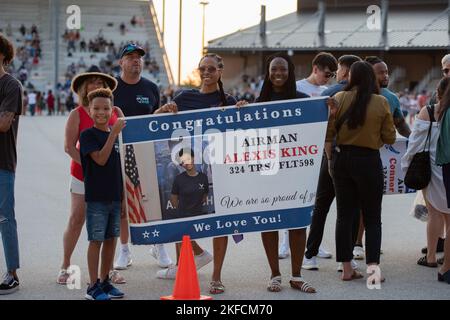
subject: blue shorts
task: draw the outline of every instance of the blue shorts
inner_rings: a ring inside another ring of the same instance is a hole
[[[110,202],[86,202],[86,225],[88,236],[88,241],[104,241],[108,239],[115,238],[120,236],[120,219],[121,203],[118,201],[114,201]]]

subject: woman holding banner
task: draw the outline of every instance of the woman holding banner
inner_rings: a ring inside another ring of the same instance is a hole
[[[155,111],[155,114],[173,112],[173,113],[193,110],[204,109],[212,107],[219,107],[236,105],[239,107],[248,103],[245,101],[236,102],[236,99],[230,95],[225,94],[221,78],[224,66],[223,59],[218,55],[213,53],[209,53],[201,58],[198,68],[201,79],[201,85],[200,89],[184,90],[175,97],[173,101],[161,107]],[[219,294],[224,292],[225,288],[221,281],[221,272],[226,252],[228,241],[227,236],[213,238],[213,251],[214,269],[209,292],[212,294]],[[169,279],[175,278],[176,270],[176,266],[172,266],[167,269],[159,271],[161,275],[165,273]],[[196,247],[200,248],[193,240],[193,244],[194,252]],[[211,261],[203,261],[203,265]],[[197,270],[199,267],[196,260]],[[157,277],[165,278],[159,275]]]
[[[343,262],[343,273],[341,279],[347,281],[362,278],[362,274],[352,269],[351,262],[353,255],[353,241],[352,230],[354,221],[358,216],[361,208],[366,232],[366,261],[369,266],[378,266],[380,262],[381,234],[381,208],[383,192],[383,173],[379,150],[384,144],[394,144],[396,136],[395,129],[387,100],[379,94],[379,87],[372,66],[366,62],[355,62],[351,67],[349,77],[349,83],[343,91],[336,94],[335,97],[338,108],[335,116],[330,117],[328,125],[326,141],[326,150],[331,175],[334,179],[337,205],[336,240],[337,262]],[[332,142],[335,137],[337,146],[332,153]]]
[[[260,96],[256,100],[256,102],[263,102],[301,98],[306,98],[310,96],[296,90],[295,73],[295,68],[289,56],[282,53],[278,53],[269,57],[266,64],[266,72]],[[291,258],[292,276],[290,280],[290,286],[295,289],[308,293],[315,293],[316,291],[301,275],[301,269],[306,243],[306,228],[289,230],[289,242],[291,250]],[[272,292],[277,292],[281,291],[281,275],[279,266],[278,251],[279,234],[277,230],[276,231],[262,232],[261,237],[271,270],[271,278],[268,284],[267,289]]]
[[[117,81],[112,77],[106,74],[102,73],[98,67],[93,66],[85,73],[79,74],[73,78],[71,90],[78,95],[80,105],[69,114],[65,129],[65,138],[64,145],[65,151],[71,158],[71,181],[70,185],[71,199],[71,212],[67,228],[64,233],[63,240],[63,245],[64,251],[63,262],[57,278],[57,283],[65,285],[70,274],[67,270],[71,264],[70,260],[85,221],[85,204],[83,174],[81,164],[79,146],[79,139],[81,131],[93,126],[94,122],[89,113],[89,102],[87,97],[90,92],[100,88],[110,88],[113,92],[117,86]],[[120,108],[116,107],[110,121],[110,126],[116,122],[118,117],[124,116]],[[124,283],[125,279],[113,270],[110,276],[113,283]]]

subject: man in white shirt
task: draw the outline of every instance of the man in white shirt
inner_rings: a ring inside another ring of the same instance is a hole
[[[337,68],[337,61],[335,57],[331,54],[326,52],[319,52],[314,58],[312,62],[312,71],[309,77],[296,82],[297,90],[306,94],[312,97],[321,96],[321,94],[327,87],[325,86],[335,75]]]
[[[36,101],[36,93],[33,91],[31,91],[28,95],[28,102],[30,110],[31,117],[32,115],[33,117],[35,113]]]

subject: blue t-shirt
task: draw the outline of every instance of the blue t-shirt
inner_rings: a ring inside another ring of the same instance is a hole
[[[171,193],[178,196],[178,217],[186,217],[198,215],[206,213],[206,210],[203,209],[203,197],[209,193],[209,185],[207,176],[203,173],[199,172],[196,176],[189,176],[186,171],[175,177],[173,184]]]
[[[121,201],[122,197],[123,187],[118,140],[115,142],[108,160],[104,166],[99,165],[91,158],[90,153],[101,150],[108,139],[109,133],[93,127],[83,131],[80,136],[80,152],[84,178],[85,190],[85,202],[98,202]]]
[[[403,118],[403,114],[402,114],[400,106],[400,102],[397,96],[387,88],[381,88],[381,95],[386,98],[389,104],[391,113],[394,119],[399,118]]]
[[[179,111],[185,111],[203,109],[215,107],[223,106],[219,91],[215,91],[211,93],[202,93],[196,89],[192,89],[188,90],[183,90],[173,99],[177,105]],[[237,101],[233,96],[226,94],[226,106],[236,105]]]
[[[151,81],[142,77],[138,83],[134,84],[127,84],[119,77],[115,78],[118,82],[118,86],[114,92],[114,105],[120,107],[125,116],[134,116],[151,114],[160,106],[160,94],[157,85]]]
[[[343,80],[338,83],[324,90],[321,95],[324,96],[328,96],[332,97],[333,96],[337,93],[344,90],[344,89],[348,83],[348,81],[344,80]]]

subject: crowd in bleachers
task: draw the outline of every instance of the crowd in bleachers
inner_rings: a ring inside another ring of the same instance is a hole
[[[0,33],[5,33],[10,38],[15,40],[16,44],[16,51],[15,58],[9,66],[9,72],[15,76],[24,86],[28,86],[28,81],[32,72],[40,62],[42,57],[41,42],[37,26],[33,24],[28,28],[23,24],[16,30],[13,29],[10,23],[9,23],[4,26],[0,24]]]

